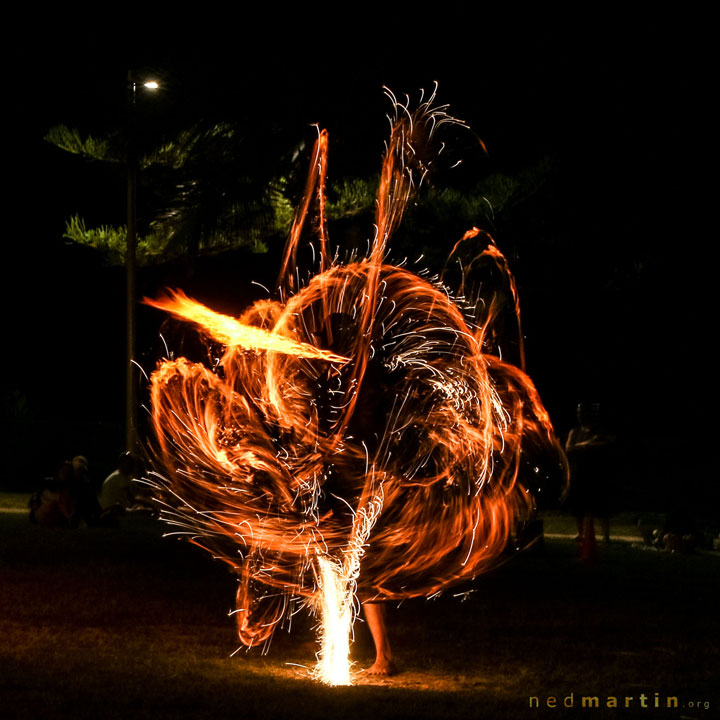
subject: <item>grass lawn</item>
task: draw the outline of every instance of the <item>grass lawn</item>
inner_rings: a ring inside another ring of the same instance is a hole
[[[638,542],[642,542],[642,534],[637,524],[639,513],[621,513],[613,516],[610,520],[610,529],[611,537],[620,538],[626,540],[633,539]],[[577,524],[575,518],[565,513],[553,512],[542,513],[545,533],[550,536],[565,535],[574,537],[577,533]],[[596,525],[596,533],[600,534],[600,528]]]
[[[4,492],[0,491],[0,512],[11,510],[27,510],[30,498],[30,494]]]
[[[463,590],[473,590],[464,601],[450,592],[435,601],[409,601],[389,610],[391,638],[402,674],[382,681],[359,677],[357,686],[331,689],[309,680],[315,649],[311,620],[298,614],[291,634],[278,632],[267,654],[238,649],[231,617],[236,582],[222,566],[191,545],[161,537],[162,529],[148,518],[129,518],[119,529],[49,530],[30,526],[24,514],[0,511],[0,718],[369,718],[507,718],[600,717],[715,718],[720,706],[720,613],[720,554],[673,555],[618,542],[601,548],[599,560],[591,567],[579,563],[576,543],[567,539],[546,540],[544,550],[518,556]],[[373,649],[366,628],[358,621],[353,654],[359,668],[369,665]],[[582,696],[598,696],[600,709],[579,708]],[[631,696],[630,708],[602,709],[611,695],[622,705]],[[678,697],[679,709],[660,709],[667,696]],[[549,697],[557,698],[558,708],[547,707]],[[529,707],[535,696],[541,707]],[[642,694],[648,707],[640,708]]]

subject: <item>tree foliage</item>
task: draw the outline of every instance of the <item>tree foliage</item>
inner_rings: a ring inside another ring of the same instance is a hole
[[[140,264],[151,264],[178,257],[245,247],[254,252],[266,252],[269,237],[287,232],[292,221],[293,206],[286,194],[287,178],[267,172],[257,173],[257,165],[245,162],[248,142],[237,129],[226,122],[182,130],[173,138],[138,156],[139,178],[142,196],[153,209],[138,237],[137,259]],[[47,133],[45,140],[64,150],[89,160],[125,165],[126,147],[120,138],[113,136],[103,139],[83,135],[76,129],[56,125]],[[104,225],[88,228],[83,218],[76,215],[67,221],[64,237],[72,242],[96,248],[108,264],[124,263],[127,241],[127,228]]]
[[[190,257],[245,247],[254,252],[267,252],[269,239],[286,235],[291,224],[297,199],[292,191],[306,171],[298,150],[279,160],[270,157],[249,131],[227,122],[196,123],[138,155],[140,195],[150,210],[140,224],[136,258],[140,265],[152,264],[179,257]],[[448,248],[470,227],[477,225],[492,230],[497,219],[537,192],[551,171],[548,160],[514,175],[495,173],[469,189],[435,188],[430,184],[420,189],[393,248],[403,254],[423,254],[441,267]],[[127,143],[119,133],[100,139],[63,125],[51,128],[45,139],[63,150],[89,160],[125,166]],[[329,185],[326,212],[330,222],[350,219],[373,211],[379,178],[342,177]],[[76,214],[66,222],[65,239],[98,249],[108,264],[122,264],[125,259],[127,228],[104,225],[88,228],[83,218]]]
[[[393,249],[396,255],[403,255],[414,259],[421,255],[430,267],[440,268],[444,266],[449,251],[467,230],[475,226],[494,234],[498,226],[507,224],[515,214],[517,209],[538,193],[548,180],[553,169],[550,159],[544,159],[537,164],[513,174],[499,172],[490,175],[471,186],[464,188],[425,186],[420,189],[414,201],[409,208],[400,230],[393,241]],[[474,250],[471,242],[459,247],[456,257],[464,261],[472,260]]]
[[[328,203],[326,207],[327,215],[330,220],[338,220],[356,215],[373,208],[376,199],[379,176],[375,176],[371,178],[346,178],[331,184]]]
[[[46,141],[66,151],[80,156],[90,160],[119,163],[124,162],[124,153],[118,149],[110,138],[99,138],[88,136],[83,137],[78,129],[62,125],[51,127],[45,137]]]
[[[76,214],[67,221],[63,237],[77,244],[89,246],[94,248],[102,253],[107,263],[111,265],[119,265],[124,264],[127,244],[127,230],[126,226],[116,227],[104,225],[88,229],[85,225],[85,221]],[[151,264],[162,258],[165,254],[167,246],[167,239],[155,233],[150,233],[137,238],[136,256],[138,264]]]

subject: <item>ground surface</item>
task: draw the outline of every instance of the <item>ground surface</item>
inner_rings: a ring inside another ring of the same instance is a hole
[[[147,518],[131,518],[118,529],[44,530],[29,525],[23,512],[0,511],[0,718],[389,718],[662,717],[714,718],[720,706],[719,592],[720,554],[673,555],[621,541],[602,548],[596,564],[579,563],[579,548],[565,532],[563,521],[554,519],[543,550],[516,557],[475,583],[431,601],[415,600],[390,609],[391,637],[402,673],[390,679],[374,680],[357,674],[354,688],[326,688],[309,679],[316,649],[311,621],[299,614],[290,635],[278,632],[267,655],[237,649],[230,611],[234,594],[234,578],[195,547],[161,536],[161,528]],[[357,622],[353,655],[358,670],[369,665],[373,654],[366,627]],[[629,708],[603,709],[609,697],[632,698]],[[579,708],[583,697],[598,697],[600,708]],[[663,710],[667,696],[678,697],[678,709]],[[557,707],[548,707],[548,698],[557,698]],[[455,594],[471,589],[465,600]]]

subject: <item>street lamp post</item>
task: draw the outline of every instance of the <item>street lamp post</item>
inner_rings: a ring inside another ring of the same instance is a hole
[[[127,236],[125,262],[126,274],[126,434],[125,442],[127,451],[136,452],[138,443],[137,430],[137,369],[135,363],[136,291],[137,213],[136,203],[137,189],[137,174],[138,164],[136,142],[136,114],[135,110],[138,81],[132,69],[128,73],[127,87],[128,119],[127,155]],[[143,87],[149,90],[158,89],[158,84],[152,80],[141,83]]]

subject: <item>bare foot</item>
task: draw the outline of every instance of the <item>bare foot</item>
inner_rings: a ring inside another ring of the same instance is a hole
[[[373,665],[366,669],[365,673],[369,675],[385,677],[391,676],[397,674],[398,670],[392,661],[384,658],[377,658],[373,664]]]

